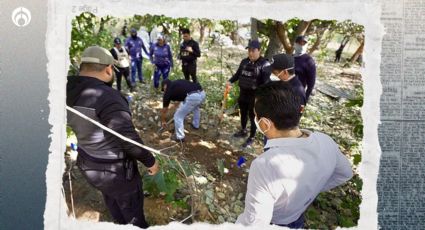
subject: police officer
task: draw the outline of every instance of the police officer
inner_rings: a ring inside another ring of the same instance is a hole
[[[190,77],[191,77],[193,82],[197,82],[197,75],[196,77],[197,66],[196,62],[198,57],[200,57],[201,53],[200,51],[199,44],[191,38],[190,31],[189,29],[182,29],[183,42],[181,43],[180,48],[179,58],[182,60],[182,70],[186,80],[190,80],[189,76]]]
[[[78,150],[77,165],[83,175],[91,185],[101,192],[112,217],[120,224],[132,224],[143,228],[147,228],[143,210],[143,192],[141,180],[136,161],[142,162],[148,169],[149,174],[153,175],[157,173],[159,169],[158,163],[150,152],[135,145],[128,143],[74,114],[68,112],[68,123],[75,133],[78,141]],[[114,59],[109,51],[96,45],[83,50],[79,75],[68,77],[66,104],[96,121],[121,134],[133,140],[141,143],[141,140],[132,123],[132,118],[128,104],[124,97],[112,87],[114,70],[113,69]]]
[[[128,51],[123,47],[122,46],[121,39],[117,36],[114,40],[114,46],[110,51],[115,60],[115,72],[117,80],[117,90],[121,92],[121,81],[123,76],[125,80],[130,91],[133,92],[134,88],[129,78],[129,73],[130,59],[128,53]]]
[[[305,88],[306,100],[308,101],[314,87],[316,79],[316,67],[314,59],[307,53],[307,45],[308,40],[306,36],[301,35],[296,37],[294,45],[294,56],[295,72],[304,88]]]
[[[192,128],[199,129],[200,121],[200,106],[204,101],[206,95],[202,88],[200,84],[181,79],[173,81],[167,79],[162,81],[162,90],[164,91],[163,100],[163,108],[161,111],[161,115],[162,127],[166,129],[166,117],[169,105],[172,100],[180,104],[178,108],[174,114],[175,134],[171,139],[178,142],[185,142],[184,126],[184,122],[185,118],[189,113],[193,112]]]
[[[246,48],[248,49],[248,57],[242,60],[237,71],[229,80],[226,86],[228,91],[230,88],[232,83],[239,81],[240,93],[238,101],[240,110],[241,122],[241,130],[234,134],[234,137],[246,137],[248,134],[246,130],[248,116],[250,120],[250,132],[248,138],[243,145],[244,148],[252,144],[255,136],[256,130],[254,110],[255,95],[255,91],[257,87],[270,81],[271,70],[270,69],[270,63],[265,58],[261,56],[260,49],[261,46],[258,40],[251,40]]]

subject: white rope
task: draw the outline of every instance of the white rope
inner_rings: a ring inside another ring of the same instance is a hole
[[[131,143],[137,146],[145,149],[155,154],[167,157],[170,157],[167,155],[160,152],[162,151],[160,151],[144,145],[135,141],[120,134],[109,128],[90,118],[78,111],[68,106],[66,106],[66,109],[73,113],[90,122],[102,129],[114,135],[123,140]]]

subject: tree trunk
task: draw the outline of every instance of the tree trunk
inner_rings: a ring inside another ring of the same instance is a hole
[[[203,44],[204,40],[205,32],[205,25],[202,23],[200,23],[200,34],[199,43],[202,44]]]
[[[211,27],[208,27],[208,32],[206,33],[208,33],[207,37],[210,37],[211,35],[211,29],[212,31]]]
[[[237,45],[238,44],[239,36],[237,32],[238,31],[232,31],[230,35],[230,37],[234,45]]]
[[[281,43],[282,44],[286,54],[292,54],[293,52],[293,47],[287,33],[286,26],[286,24],[282,24],[281,22],[276,22],[276,32]]]
[[[296,36],[300,35],[304,35],[306,33],[310,26],[312,22],[313,21],[306,21],[302,20],[297,27]]]
[[[250,30],[251,35],[251,39],[254,40],[258,40],[258,20],[254,18],[251,18],[251,32]]]
[[[350,63],[354,63],[359,57],[362,54],[364,46],[364,40],[363,40],[360,45],[356,51],[350,59]]]
[[[269,59],[274,55],[282,52],[283,46],[280,40],[276,30],[273,26],[272,28],[270,28],[269,42],[264,56]]]
[[[321,31],[316,33],[317,38],[315,42],[312,47],[308,50],[308,53],[311,54],[318,49],[321,44],[322,40],[323,37],[327,30],[328,29],[323,29],[325,30],[321,30]]]

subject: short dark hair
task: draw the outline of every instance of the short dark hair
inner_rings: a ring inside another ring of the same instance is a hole
[[[183,28],[181,31],[182,34],[190,34],[190,30],[186,28]]]
[[[93,63],[81,63],[80,66],[80,72],[83,71],[91,71],[100,72],[104,70],[104,69],[108,67],[108,65]]]
[[[255,96],[255,110],[258,118],[264,117],[270,119],[278,130],[290,130],[296,128],[299,124],[302,113],[301,111],[302,107],[301,98],[291,85],[287,82],[281,81],[274,81],[266,84],[256,89]]]
[[[162,81],[161,84],[161,90],[164,91],[164,87],[166,84],[168,88],[168,86],[172,81],[168,79],[166,79]]]

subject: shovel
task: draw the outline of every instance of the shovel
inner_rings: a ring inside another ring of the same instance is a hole
[[[228,96],[229,93],[231,88],[230,87],[226,87],[223,94],[223,97],[221,109],[218,122],[216,127],[218,128],[217,130],[216,137],[219,137],[220,133],[220,129],[218,127],[220,126],[224,116],[226,108],[226,104]],[[232,75],[234,74],[232,70],[230,65],[228,64],[226,64],[226,66]]]
[[[222,104],[220,113],[217,125],[216,127],[218,128],[217,131],[216,136],[217,138],[220,134],[220,131],[219,126],[220,126],[223,119],[225,113],[226,105],[227,100],[230,89],[230,87],[226,87],[224,91],[223,96]]]
[[[159,134],[165,131],[167,129],[163,127],[162,127],[156,132]],[[166,123],[167,125],[168,126],[173,120],[173,118],[172,118]]]

